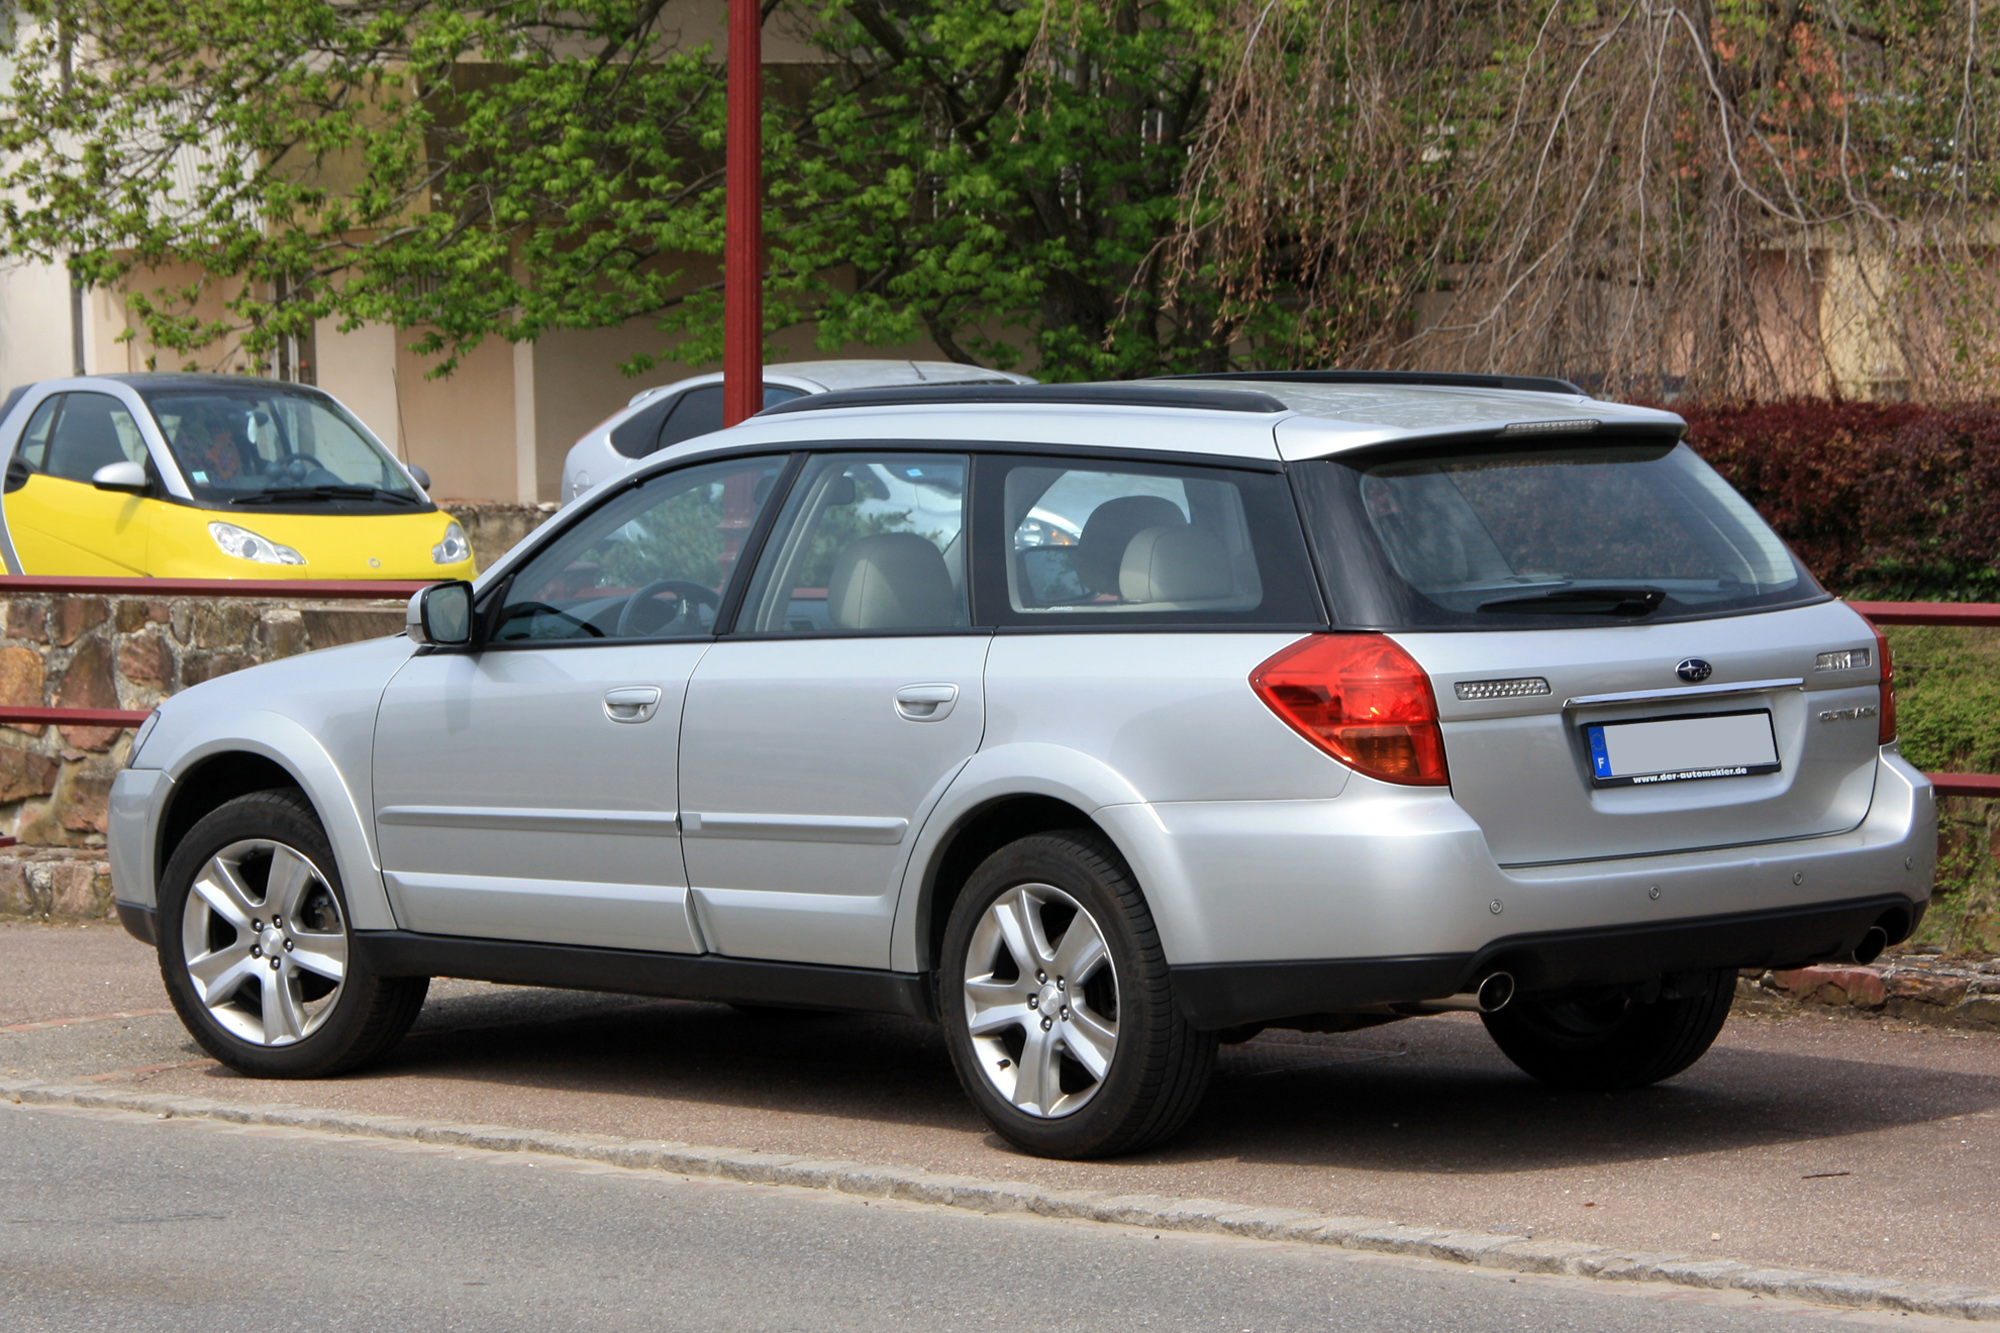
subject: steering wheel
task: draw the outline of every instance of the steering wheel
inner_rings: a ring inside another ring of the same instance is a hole
[[[661,579],[647,584],[632,594],[621,609],[615,631],[616,637],[644,637],[659,633],[676,620],[688,616],[689,608],[698,604],[719,612],[720,598],[714,591],[691,581],[672,579]],[[657,615],[657,609],[649,606],[660,593],[673,592],[679,600],[668,614],[649,620],[649,616]]]
[[[267,475],[284,478],[294,482],[303,482],[304,478],[322,466],[316,456],[294,451],[290,451],[271,461],[266,468]]]

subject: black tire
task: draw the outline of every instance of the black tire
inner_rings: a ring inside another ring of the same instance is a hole
[[[1550,995],[1521,995],[1500,1011],[1482,1016],[1490,1037],[1518,1068],[1542,1082],[1568,1089],[1605,1090],[1637,1088],[1660,1082],[1687,1069],[1709,1049],[1729,1016],[1737,973],[1726,969],[1710,974],[1692,985],[1682,983],[1680,996],[1643,1002],[1618,989]]]
[[[953,906],[944,937],[938,981],[939,1009],[955,1069],[967,1094],[996,1131],[1022,1149],[1042,1156],[1073,1159],[1104,1157],[1141,1150],[1172,1138],[1193,1115],[1208,1087],[1217,1049],[1216,1036],[1191,1027],[1177,1009],[1164,952],[1143,894],[1115,850],[1093,830],[1075,830],[1029,836],[999,849],[975,870]],[[1031,913],[1055,947],[1067,943],[1082,913],[1100,938],[1108,964],[1086,962],[1072,994],[1064,976],[1024,977],[1005,944],[994,957],[974,957],[975,949],[990,953],[1001,927],[985,922],[1003,898]],[[1015,985],[1022,991],[1020,1023],[974,1036],[967,1000],[968,975],[1007,997],[988,1013],[1002,1016]],[[1024,1050],[1031,1040],[1044,1055],[1039,1067],[1057,1072],[1033,1085],[1050,1088],[1047,1103],[1024,1109],[1013,1097],[1027,1093]],[[1097,1059],[1106,1018],[1113,1034],[1108,1062],[1095,1075],[1073,1051],[1088,1043]],[[1029,993],[1048,993],[1047,1008],[1026,1009]],[[1002,1090],[1011,1063],[1014,1091]],[[1036,1038],[1028,1021],[1050,1036]]]
[[[230,1068],[260,1078],[318,1078],[349,1072],[381,1057],[406,1033],[421,1009],[429,979],[377,977],[354,956],[350,913],[332,848],[309,802],[297,789],[275,789],[234,798],[199,820],[172,851],[159,886],[158,951],[163,980],[176,1011],[201,1048]],[[289,923],[270,917],[274,877],[282,850],[305,862],[297,897],[300,920]],[[195,882],[223,854],[249,847],[227,863],[238,887],[226,894],[228,913],[202,898],[189,909]],[[189,970],[190,943],[224,975],[241,972],[240,981],[219,983],[212,1005],[203,999]],[[288,987],[277,1003],[300,1035],[271,1031],[279,1020],[264,1013],[277,985]],[[306,965],[324,968],[336,937],[344,957],[338,982]],[[250,917],[255,930],[232,923],[231,912]],[[280,938],[283,948],[263,953],[262,940]]]

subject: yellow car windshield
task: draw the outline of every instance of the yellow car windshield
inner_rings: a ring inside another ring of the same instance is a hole
[[[205,506],[326,507],[388,509],[430,508],[427,499],[412,485],[404,472],[332,398],[309,389],[247,384],[237,387],[141,391],[196,501]]]

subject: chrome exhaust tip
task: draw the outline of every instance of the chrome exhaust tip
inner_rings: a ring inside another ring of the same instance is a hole
[[[1880,925],[1869,927],[1853,951],[1852,958],[1856,963],[1865,965],[1873,962],[1883,953],[1888,944],[1888,934]]]
[[[1496,971],[1483,979],[1476,988],[1475,995],[1479,1012],[1486,1013],[1495,1013],[1505,1008],[1512,1000],[1515,990],[1515,983],[1511,974],[1503,971]]]

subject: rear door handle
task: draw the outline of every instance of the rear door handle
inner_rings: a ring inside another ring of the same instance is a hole
[[[903,686],[895,694],[895,704],[898,715],[910,721],[938,721],[949,715],[959,694],[959,686],[949,683],[929,683]]]
[[[608,690],[604,696],[604,710],[611,721],[623,723],[642,723],[653,717],[663,696],[661,688],[653,686],[627,686]]]

